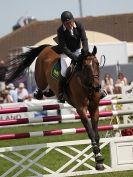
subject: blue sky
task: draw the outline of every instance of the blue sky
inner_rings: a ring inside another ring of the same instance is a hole
[[[79,17],[80,16],[79,9],[79,0],[0,0],[0,24],[1,22],[0,29],[0,37],[2,37],[12,31],[12,27],[17,21],[21,16],[33,16],[42,21],[45,20],[50,20],[60,18],[60,13],[61,15],[62,11],[67,10],[71,11],[74,15],[75,17]],[[96,16],[107,15],[116,14],[129,13],[133,13],[133,0],[81,0],[82,4],[83,16]]]

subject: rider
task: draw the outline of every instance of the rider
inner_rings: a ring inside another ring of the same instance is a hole
[[[85,55],[89,52],[88,41],[85,30],[83,26],[80,22],[75,20],[72,13],[68,11],[64,11],[61,15],[61,19],[62,23],[60,27],[57,30],[58,44],[62,51],[61,58],[61,73],[59,83],[59,92],[58,101],[61,102],[65,102],[63,95],[64,91],[64,88],[66,80],[65,75],[66,77],[66,71],[69,66],[71,62],[71,60],[75,61],[82,60],[83,55]],[[105,97],[107,95],[105,91],[103,92],[101,92],[101,98]],[[81,43],[82,45],[82,50],[81,47]]]

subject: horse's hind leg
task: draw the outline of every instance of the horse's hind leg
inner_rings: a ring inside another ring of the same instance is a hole
[[[44,94],[45,91],[48,86],[47,81],[46,83],[45,76],[42,80],[42,78],[35,77],[36,79],[37,88],[35,92],[34,93],[34,97],[37,99],[41,100],[43,97],[43,95],[48,96]]]
[[[34,92],[34,97],[37,99],[42,99],[43,97],[43,92],[47,87],[48,85],[44,69],[43,64],[43,62],[38,59],[37,59],[35,67],[35,78],[37,86],[37,89],[35,93]]]

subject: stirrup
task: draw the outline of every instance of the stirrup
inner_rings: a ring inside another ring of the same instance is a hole
[[[108,95],[107,91],[105,89],[101,91],[100,94],[100,99],[102,99]]]

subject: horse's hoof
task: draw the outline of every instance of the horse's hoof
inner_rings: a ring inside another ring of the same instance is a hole
[[[95,169],[101,171],[105,169],[103,164],[101,163],[97,163],[95,168],[97,168]]]

